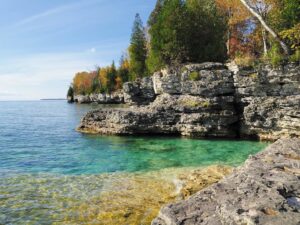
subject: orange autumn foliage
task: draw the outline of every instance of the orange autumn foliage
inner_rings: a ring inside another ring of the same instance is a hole
[[[74,92],[80,94],[88,94],[92,92],[92,88],[94,79],[95,79],[96,75],[95,73],[81,72],[80,72],[76,74],[73,80],[73,84]]]

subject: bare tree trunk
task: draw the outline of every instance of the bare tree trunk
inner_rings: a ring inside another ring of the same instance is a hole
[[[273,29],[268,26],[260,14],[255,11],[249,4],[246,0],[240,0],[241,3],[249,10],[251,14],[257,18],[265,30],[267,31],[278,41],[282,48],[285,54],[288,55],[290,54],[290,52],[289,48],[280,38],[273,30]]]
[[[228,28],[227,37],[227,52],[228,56],[230,56],[231,48],[230,44],[231,36],[230,28]]]
[[[266,31],[263,27],[262,30],[262,36],[263,42],[264,52],[264,56],[266,56],[268,51],[267,46],[267,42]]]

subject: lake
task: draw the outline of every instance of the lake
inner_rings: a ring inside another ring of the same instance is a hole
[[[215,165],[237,166],[244,162],[250,154],[254,154],[266,147],[268,143],[261,142],[233,140],[203,140],[161,136],[131,136],[125,137],[90,135],[78,133],[75,129],[83,115],[90,110],[103,107],[117,107],[119,106],[85,105],[68,104],[64,101],[25,101],[23,102],[0,102],[0,224],[148,224],[151,219],[161,204],[175,199],[169,194],[175,191],[174,180],[179,173],[185,173],[187,170]]]

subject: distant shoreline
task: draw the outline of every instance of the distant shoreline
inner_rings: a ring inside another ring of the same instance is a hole
[[[40,101],[50,101],[63,100],[68,100],[64,98],[51,98],[49,99],[40,99]]]

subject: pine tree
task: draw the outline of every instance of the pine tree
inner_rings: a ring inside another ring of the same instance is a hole
[[[147,63],[148,69],[152,72],[166,65],[178,65],[183,63],[192,62],[217,61],[224,61],[226,57],[226,33],[227,29],[226,22],[226,17],[220,13],[217,8],[214,0],[166,0],[162,1],[158,0],[156,9],[152,13],[148,23],[151,25],[149,32],[151,37],[150,42],[150,51]]]
[[[147,55],[146,42],[146,38],[142,21],[139,15],[140,14],[136,14],[132,31],[131,40],[131,42],[129,48],[130,68],[130,72],[131,80],[133,80],[137,78],[140,78],[146,75],[146,59]]]

